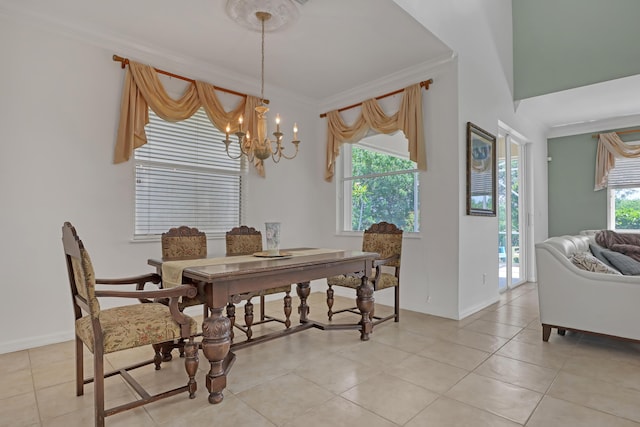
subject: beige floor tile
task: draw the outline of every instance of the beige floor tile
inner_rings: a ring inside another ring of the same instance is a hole
[[[629,363],[616,359],[608,357],[594,357],[581,355],[573,355],[565,364],[563,371],[582,376],[594,378],[621,386],[640,391],[640,367],[635,364]]]
[[[0,354],[0,375],[3,375],[7,373],[31,368],[28,350],[24,350],[4,354]]]
[[[502,323],[498,323],[493,321],[480,320],[475,321],[464,327],[465,329],[500,337],[503,338],[510,339],[522,330],[522,327],[514,326]]]
[[[481,316],[479,320],[496,322],[513,326],[524,328],[532,321],[538,317],[527,312],[522,312],[519,308],[506,305],[493,312],[488,312]]]
[[[0,400],[0,427],[13,427],[38,425],[40,421],[36,399],[33,392],[26,393],[10,397]]]
[[[532,344],[527,342],[511,340],[496,352],[497,355],[503,356],[549,368],[556,369],[560,369],[571,355],[572,350],[565,347],[555,346],[551,343]]]
[[[420,335],[413,332],[403,330],[394,323],[387,324],[389,325],[382,324],[377,326],[371,336],[371,340],[397,348],[410,353],[416,353],[422,350],[428,346],[436,342],[436,338],[431,338]]]
[[[318,406],[334,397],[334,394],[309,381],[295,374],[287,374],[244,391],[236,395],[240,399],[277,425],[281,425],[297,417],[311,409]]]
[[[556,369],[546,368],[536,365],[500,356],[493,355],[473,371],[474,373],[495,379],[535,391],[541,393],[545,393],[554,379],[558,371]]]
[[[564,337],[556,333],[552,333],[549,338],[548,343],[553,344],[554,347],[571,347],[573,353],[582,335],[567,331]],[[536,345],[543,343],[542,336],[542,329],[535,329],[525,328],[512,339],[517,341],[521,341]]]
[[[162,421],[157,423],[158,426],[167,427],[187,427],[204,426],[227,427],[275,427],[275,425],[248,405],[243,402],[231,393],[225,393],[224,399],[221,403],[213,405],[208,402],[206,396],[198,396],[194,401],[195,407],[190,403],[188,409],[182,409],[182,405],[176,407],[180,412],[173,414],[167,414],[167,417]],[[161,414],[150,411],[155,418]],[[162,401],[155,404],[153,405],[162,405]]]
[[[413,355],[399,363],[392,363],[386,371],[387,374],[393,375],[404,380],[438,393],[444,393],[468,374],[469,371],[446,364],[435,360],[420,356]]]
[[[579,355],[619,361],[640,366],[640,349],[637,343],[629,342],[612,338],[596,336],[588,334],[582,334],[580,339],[576,345],[574,354]]]
[[[569,373],[561,372],[555,380],[547,394],[550,396],[565,400],[610,414],[615,415],[635,421],[640,423],[640,391],[625,388],[612,383],[576,375]]]
[[[464,346],[444,341],[439,341],[417,354],[426,357],[454,366],[470,371],[474,369],[481,363],[488,358],[490,354],[479,350]]]
[[[363,382],[375,375],[379,375],[379,372],[359,362],[354,361],[335,354],[327,354],[326,356],[316,361],[297,368],[294,373],[313,382],[318,385],[336,394],[340,394],[354,386]]]
[[[569,402],[548,396],[545,396],[526,425],[528,427],[547,427],[551,426],[574,427],[639,427],[637,423]]]
[[[519,423],[524,424],[537,405],[541,398],[542,394],[500,381],[471,373],[447,392],[445,396],[487,411]]]
[[[380,374],[364,382],[341,394],[341,396],[399,425],[403,425],[437,398],[437,394],[388,374]],[[391,400],[389,396],[395,397]]]
[[[336,397],[294,419],[285,424],[284,427],[296,427],[300,426],[311,427],[324,427],[328,426],[337,427],[395,427],[397,425],[375,414],[348,400],[341,397]]]
[[[61,416],[43,421],[42,427],[86,427],[94,425],[94,411],[93,407],[88,407]],[[154,422],[143,408],[137,408],[129,410],[107,417],[105,422],[106,426],[111,427],[151,426],[153,426]]]
[[[404,427],[471,427],[516,427],[521,425],[496,415],[451,399],[444,397],[440,397],[405,425]]]
[[[80,410],[86,408],[94,408],[94,390],[93,383],[84,385],[84,394],[81,396],[76,396],[75,385],[75,381],[63,383],[36,390],[36,395],[41,419],[47,420]],[[119,376],[115,376],[105,379],[105,403],[106,407],[112,407],[125,401],[132,401],[136,398],[131,390]]]
[[[388,366],[390,359],[398,363],[410,356],[412,354],[389,345],[383,344],[371,340],[365,342],[361,341],[338,351],[337,354],[348,359],[359,362],[371,368],[378,369],[383,369]]]
[[[75,356],[67,360],[56,361],[48,364],[39,364],[33,367],[32,371],[33,379],[36,390],[42,388],[49,387],[53,385],[64,383],[75,379]],[[89,378],[94,376],[92,359],[84,359],[83,369],[85,378]],[[105,360],[104,367],[106,373],[114,368]]]
[[[25,393],[34,392],[34,388],[31,370],[29,369],[22,369],[20,370],[6,372],[0,375],[0,400]]]
[[[439,337],[443,340],[448,341],[468,347],[471,347],[485,352],[492,353],[496,351],[509,341],[508,339],[469,330],[462,328],[464,329],[457,329],[449,333],[443,334]]]

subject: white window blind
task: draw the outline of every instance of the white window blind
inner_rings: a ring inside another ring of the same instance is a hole
[[[608,180],[608,187],[636,187],[640,186],[640,158],[615,158],[615,167],[609,171]]]
[[[195,227],[209,234],[223,233],[242,223],[243,205],[243,191],[245,164],[242,159],[232,159],[227,156],[224,141],[225,135],[214,127],[208,119],[204,110],[200,110],[187,120],[174,123],[165,121],[157,116],[153,111],[149,111],[149,124],[145,127],[148,143],[134,151],[136,167],[135,218],[135,238],[159,235],[173,227],[184,225]],[[237,157],[240,151],[236,142],[230,148],[231,155]]]

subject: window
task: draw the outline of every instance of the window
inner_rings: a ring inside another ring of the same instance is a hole
[[[640,231],[640,159],[634,158],[616,158],[616,163],[614,168],[609,172],[608,179],[608,229],[624,231],[636,230]],[[640,144],[639,142],[627,144]]]
[[[158,235],[173,227],[184,225],[195,227],[210,234],[223,233],[241,223],[243,211],[243,194],[245,163],[242,159],[233,160],[227,156],[224,141],[225,135],[214,127],[208,119],[204,110],[200,109],[196,114],[184,121],[173,123],[162,120],[153,111],[149,111],[149,124],[145,127],[148,143],[134,151],[136,173],[135,210],[135,238],[144,238]],[[239,156],[238,144],[232,144],[230,150],[231,156]]]
[[[341,231],[363,231],[373,224],[382,221],[393,223],[406,232],[419,232],[419,180],[415,162],[408,160],[407,143],[401,131],[393,135],[374,135],[363,139],[357,144],[343,144],[339,199],[338,203],[341,213]]]

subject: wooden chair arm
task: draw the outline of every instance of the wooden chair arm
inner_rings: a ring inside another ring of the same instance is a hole
[[[373,265],[375,269],[375,274],[374,278],[370,278],[370,279],[373,283],[377,283],[382,273],[382,268],[380,268],[391,261],[397,260],[400,258],[397,254],[387,258],[379,259],[374,260]]]
[[[174,287],[165,289],[149,290],[122,291],[112,290],[96,290],[95,293],[96,297],[107,297],[130,298],[176,298],[184,296],[192,298],[197,295],[197,290],[195,287],[188,285],[181,285]]]
[[[374,260],[373,265],[376,268],[381,265],[384,265],[392,261],[400,259],[401,258],[397,255],[393,255],[393,256],[386,258],[382,258]]]
[[[143,275],[135,276],[127,278],[109,279],[96,279],[96,284],[105,285],[123,285],[136,284],[136,291],[143,291],[146,283],[161,284],[161,276],[155,273],[151,273]],[[140,303],[149,303],[153,302],[152,300],[145,298],[139,298]]]
[[[161,281],[161,276],[155,273],[151,273],[143,275],[130,277],[128,278],[106,279],[96,279],[96,284],[121,285],[130,284],[134,284],[143,285],[146,283],[150,283],[159,284]]]

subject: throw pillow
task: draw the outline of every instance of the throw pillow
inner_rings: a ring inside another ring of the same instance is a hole
[[[628,256],[618,252],[612,251],[608,251],[603,253],[604,255],[612,265],[624,275],[640,275],[640,262],[639,262]]]
[[[579,268],[587,271],[594,272],[609,274],[614,274],[619,275],[621,273],[608,266],[591,254],[586,252],[575,253],[571,258],[571,262]]]
[[[603,247],[596,244],[590,244],[590,250],[593,255],[601,261],[610,267],[614,268],[614,267],[609,261],[606,257],[605,254],[607,252],[611,252],[611,250],[604,248]]]

